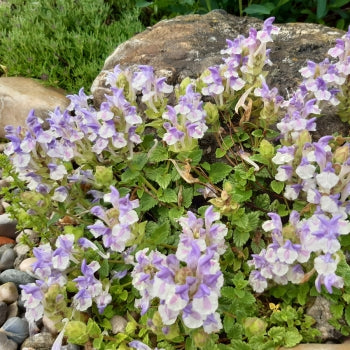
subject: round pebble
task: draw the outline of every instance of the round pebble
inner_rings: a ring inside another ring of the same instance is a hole
[[[24,341],[21,347],[22,349],[26,348],[30,348],[44,350],[50,350],[55,340],[55,339],[50,333],[42,332],[44,333],[39,333],[32,336],[24,340]]]
[[[18,293],[16,285],[12,282],[6,282],[0,286],[0,301],[2,301],[6,303],[6,304],[10,304],[14,302],[18,299]]]
[[[8,305],[7,312],[7,316],[8,318],[13,317],[19,316],[18,315],[18,310],[19,312],[18,305],[17,301],[15,302],[14,302]]]
[[[29,325],[27,320],[22,318],[16,317],[11,317],[13,318],[8,318],[6,322],[2,325],[2,329],[5,333],[7,336],[7,338],[12,340],[19,344],[23,343],[23,342],[29,335]]]
[[[12,340],[8,339],[6,335],[5,334],[0,332],[0,350],[17,350],[18,345],[17,344],[17,343]]]
[[[33,266],[32,268],[33,263],[37,261],[38,260],[34,257],[29,258],[25,259],[20,263],[19,268],[19,270],[25,272],[30,273],[28,274],[33,273]]]
[[[16,253],[15,252],[12,248],[7,248],[2,254],[0,260],[0,271],[1,271],[15,267],[14,266],[14,262],[16,257]]]
[[[42,321],[45,328],[47,332],[48,332],[54,336],[56,336],[58,333],[58,331],[56,327],[55,326],[55,322],[54,322],[49,318],[47,316],[43,316]]]
[[[16,220],[11,219],[9,215],[6,213],[0,215],[0,236],[2,236],[10,238],[15,239],[17,235],[16,232],[16,227],[17,223]]]
[[[7,244],[14,244],[15,242],[14,240],[8,237],[2,236],[0,236],[0,246]]]
[[[0,302],[0,328],[6,320],[7,319],[8,311],[8,306],[5,302],[1,301]]]
[[[127,320],[123,317],[118,315],[114,315],[110,320],[111,325],[113,334],[118,334],[116,333],[124,332],[125,329],[127,324]]]
[[[7,269],[0,274],[0,283],[12,282],[16,284],[17,287],[22,284],[26,284],[35,282],[35,278],[29,275],[28,273],[14,269]]]

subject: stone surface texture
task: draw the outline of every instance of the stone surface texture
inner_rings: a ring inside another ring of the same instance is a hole
[[[46,87],[32,79],[21,77],[0,77],[0,138],[3,138],[5,134],[4,129],[5,125],[23,126],[30,110],[35,109],[36,115],[43,119],[47,118],[48,112],[54,110],[57,105],[64,109],[68,106],[69,102],[62,90]]]
[[[140,64],[153,66],[157,75],[167,77],[167,82],[174,85],[186,77],[196,78],[208,67],[222,63],[222,56],[219,52],[226,47],[226,39],[232,40],[240,34],[248,35],[249,28],[254,27],[260,30],[263,22],[255,18],[233,16],[222,10],[216,10],[204,15],[193,15],[181,16],[168,20],[164,20],[142,32],[120,45],[116,49],[106,60],[102,70],[93,83],[91,88],[94,98],[94,102],[97,107],[105,100],[104,94],[108,93],[105,83],[105,76],[119,63],[122,69],[128,67],[133,68]],[[307,60],[322,61],[325,57],[329,48],[335,44],[335,40],[341,37],[345,32],[340,30],[316,24],[304,23],[290,23],[288,24],[276,24],[280,29],[280,33],[274,38],[274,42],[268,44],[271,49],[270,57],[273,63],[271,67],[265,67],[269,72],[267,80],[270,87],[276,86],[281,94],[286,97],[291,94],[301,81],[300,68],[306,65]],[[348,126],[340,121],[330,109],[325,115],[318,119],[318,129],[316,138],[337,131],[343,135],[348,133]]]

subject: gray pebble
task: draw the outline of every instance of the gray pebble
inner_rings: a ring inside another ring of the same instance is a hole
[[[16,220],[11,219],[8,214],[5,213],[0,215],[0,236],[4,236],[10,238],[15,239],[17,235],[16,231],[16,227],[17,223]]]
[[[0,332],[0,350],[17,350],[18,345],[17,344],[17,343],[12,340],[8,339],[6,335],[5,334]]]
[[[0,275],[0,283],[2,284],[7,282],[11,282],[15,283],[17,287],[22,284],[26,284],[35,282],[35,278],[31,276],[25,272],[14,269],[10,269],[3,271]]]
[[[114,315],[110,320],[111,325],[113,334],[118,334],[116,333],[124,332],[127,324],[128,323],[126,319],[123,317],[118,315]]]
[[[11,317],[13,318],[8,318],[6,322],[1,327],[2,331],[4,331],[8,338],[14,341],[18,344],[21,344],[29,335],[29,325],[27,320],[23,318],[15,317]]]
[[[0,302],[0,328],[6,320],[7,318],[8,311],[8,307],[6,303],[1,301]]]
[[[12,248],[7,248],[9,249],[5,250],[1,256],[0,261],[0,271],[2,271],[8,269],[14,268],[14,262],[16,257],[16,253],[15,252]]]
[[[23,344],[22,344],[21,348],[32,348],[38,350],[50,350],[55,340],[55,339],[51,334],[44,332],[43,333],[39,333],[32,336],[24,340]]]
[[[0,258],[4,252],[8,249],[10,248],[14,248],[15,245],[11,243],[6,243],[8,244],[5,244],[1,246],[0,247]]]

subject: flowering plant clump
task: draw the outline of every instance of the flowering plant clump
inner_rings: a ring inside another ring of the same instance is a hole
[[[59,333],[52,349],[58,349],[67,342],[103,349],[268,349],[319,340],[320,333],[314,325],[315,321],[306,314],[306,305],[318,294],[334,302],[332,325],[344,335],[350,334],[350,268],[346,257],[349,247],[350,146],[347,137],[329,134],[313,141],[311,132],[316,130],[317,117],[326,106],[334,106],[343,120],[348,120],[350,57],[350,31],[329,51],[330,57],[319,63],[310,62],[300,71],[304,80],[287,101],[266,83],[264,65],[270,64],[268,44],[278,32],[272,17],[265,21],[261,30],[251,29],[248,36],[228,40],[221,65],[210,67],[196,80],[187,78],[175,87],[168,85],[164,77],[157,77],[152,67],[143,65],[133,70],[116,67],[105,79],[110,91],[99,108],[94,108],[90,97],[81,89],[78,95],[68,96],[71,102],[65,111],[55,109],[45,123],[31,111],[25,128],[6,127],[9,143],[0,161],[5,173],[12,176],[13,182],[1,192],[11,205],[7,210],[17,219],[19,229],[29,228],[40,233],[40,242],[36,246],[24,235],[21,242],[32,246],[34,283],[20,286],[27,318],[34,333],[44,315],[53,322]],[[203,150],[208,138],[215,147]],[[275,123],[278,131],[268,128]]]

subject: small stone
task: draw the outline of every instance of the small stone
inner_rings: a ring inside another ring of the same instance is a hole
[[[118,334],[116,333],[124,332],[125,329],[127,324],[127,320],[123,317],[118,315],[114,315],[110,320],[111,325],[113,334]]]
[[[14,248],[14,244],[13,243],[10,243],[0,246],[0,258],[4,252],[9,248]]]
[[[11,219],[7,213],[0,215],[0,236],[4,236],[10,238],[15,239],[17,235],[16,232],[16,227],[17,223],[16,220]]]
[[[340,332],[328,322],[333,316],[330,309],[331,302],[321,296],[317,296],[312,306],[308,308],[306,314],[314,318],[316,322],[315,326],[321,333],[321,341],[324,342],[328,340],[339,340],[342,336]]]
[[[8,304],[7,317],[9,318],[18,316],[18,305],[17,301],[15,302],[14,302],[9,305]]]
[[[39,242],[39,234],[36,232],[30,229],[26,229],[22,231],[17,235],[16,240],[17,243],[20,243],[23,237],[23,236],[27,236],[28,240],[34,244],[40,243]]]
[[[11,317],[13,318],[8,318],[1,328],[4,331],[8,338],[16,342],[17,344],[21,344],[29,335],[29,325],[27,320],[22,318],[16,317]]]
[[[15,267],[14,266],[14,261],[16,257],[16,253],[15,252],[12,248],[7,248],[9,249],[5,250],[1,256],[0,261],[0,271],[1,271]]]
[[[0,179],[0,189],[6,187],[8,187],[10,184],[10,182],[6,179]]]
[[[12,244],[10,243],[14,244],[15,242],[14,240],[8,237],[2,236],[0,236],[0,246],[7,244]]]
[[[0,332],[0,350],[17,350],[18,345],[17,344],[17,343],[12,340],[8,339],[6,335],[6,334]]]
[[[38,260],[34,257],[32,257],[24,260],[20,263],[19,267],[18,267],[20,271],[26,272],[30,274],[33,273],[33,266],[32,268],[33,263],[37,261]]]
[[[70,344],[70,343],[66,345],[61,347],[61,350],[80,350],[81,348],[80,346],[75,344]]]
[[[21,257],[22,256],[26,256],[29,251],[30,251],[30,247],[28,245],[20,243],[19,243],[14,247],[15,253],[16,251],[17,256]]]
[[[14,302],[18,299],[18,293],[16,285],[12,282],[8,282],[3,284],[0,286],[0,301],[2,301],[8,304],[10,304]]]
[[[16,284],[17,288],[20,284],[26,284],[35,282],[35,278],[29,275],[28,273],[14,269],[10,269],[3,271],[0,275],[0,283],[12,282]]]
[[[1,301],[0,302],[0,328],[2,325],[6,320],[8,316],[7,317],[8,313],[8,306],[5,302]]]
[[[43,333],[39,333],[32,336],[26,339],[23,343],[21,347],[22,350],[26,348],[32,348],[36,350],[50,350],[55,340],[55,339],[50,333],[44,332]]]
[[[43,316],[43,317],[42,321],[46,331],[52,335],[55,336],[58,334],[58,331],[56,327],[55,328],[55,323],[49,318],[47,316]]]

